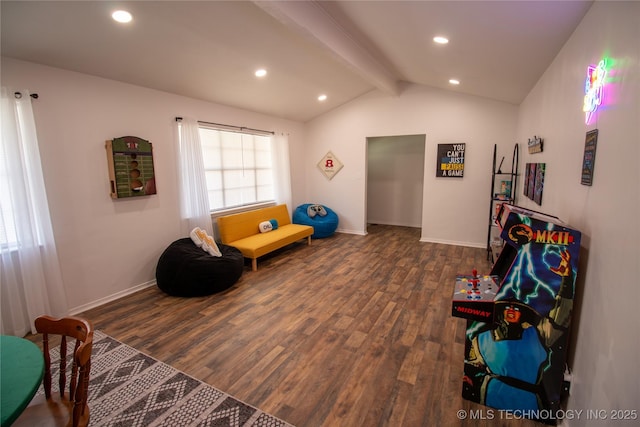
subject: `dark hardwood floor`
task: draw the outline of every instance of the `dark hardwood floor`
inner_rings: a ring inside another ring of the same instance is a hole
[[[528,427],[542,425],[528,420],[507,419],[483,406],[466,401],[461,398],[465,321],[451,317],[451,300],[456,273],[468,273],[475,267],[481,272],[489,272],[485,250],[439,244],[419,242],[420,230],[415,228],[371,225],[367,236],[336,234],[330,238],[314,240],[311,246],[301,243],[259,259],[257,272],[252,272],[249,263],[237,284],[224,293],[198,298],[169,297],[154,286],[81,314],[92,320],[96,328],[127,344],[296,426],[423,426],[498,425]],[[494,419],[459,420],[459,410],[485,418]]]

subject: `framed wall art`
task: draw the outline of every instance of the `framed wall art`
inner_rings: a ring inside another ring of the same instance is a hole
[[[526,197],[532,200],[540,206],[542,202],[542,196],[544,185],[544,178],[546,167],[546,163],[527,163],[525,169],[524,194]]]
[[[536,163],[535,175],[534,188],[533,201],[539,205],[543,204],[542,203],[542,196],[544,184],[544,177],[545,173],[546,165],[545,163]]]
[[[466,143],[457,143],[455,144],[438,144],[437,150],[437,154],[436,177],[457,178],[462,178],[464,175],[464,169],[465,153]]]
[[[583,162],[581,178],[581,184],[584,185],[591,186],[593,181],[594,168],[598,135],[598,129],[594,129],[586,133],[585,146],[583,158]]]

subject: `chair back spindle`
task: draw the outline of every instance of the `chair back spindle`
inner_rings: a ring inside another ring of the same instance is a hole
[[[35,322],[36,329],[42,336],[42,343],[45,366],[43,386],[45,392],[44,399],[35,398],[16,422],[15,426],[47,425],[80,427],[88,425],[89,419],[89,408],[87,404],[93,340],[93,326],[88,320],[77,317],[67,317],[58,319],[48,316],[39,316]],[[52,389],[52,377],[54,373],[52,367],[52,349],[52,336],[59,336],[60,342],[59,352],[58,393],[54,393]],[[74,340],[72,355],[68,355],[67,345]],[[70,362],[71,370],[70,380],[67,388],[67,368]]]

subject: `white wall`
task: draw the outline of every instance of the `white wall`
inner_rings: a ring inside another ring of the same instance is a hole
[[[582,232],[582,250],[578,279],[571,354],[573,381],[568,407],[572,409],[623,409],[640,411],[640,370],[637,363],[640,350],[638,287],[640,275],[639,227],[638,214],[640,207],[640,106],[640,2],[596,2],[560,53],[522,105],[519,113],[518,140],[523,142],[537,134],[544,139],[544,152],[539,154],[525,154],[523,162],[547,163],[542,206],[534,204],[521,196],[522,186],[517,190],[523,205],[556,215]],[[586,67],[608,57],[609,78],[605,91],[605,103],[591,125],[586,125],[581,111]],[[584,187],[580,182],[585,133],[594,128],[599,129],[593,185]],[[603,425],[603,420],[588,420],[584,414],[581,419],[567,421],[572,425]]]
[[[173,135],[176,115],[195,119],[288,133],[294,174],[300,174],[298,159],[304,156],[302,124],[81,74],[2,57],[2,85],[15,89],[27,89],[40,95],[33,105],[53,226],[69,307],[76,311],[101,303],[138,287],[154,283],[157,260],[164,248],[181,236]],[[127,135],[138,136],[153,143],[157,187],[158,195],[128,199],[112,200],[109,195],[108,172],[104,145],[106,140]],[[304,181],[293,179],[293,204],[303,203]]]
[[[422,240],[480,247],[486,247],[493,144],[498,144],[500,154],[510,159],[515,141],[517,106],[428,87],[406,84],[398,97],[392,97],[374,91],[307,123],[307,158],[303,159],[306,165],[307,197],[332,208],[341,217],[338,231],[366,234],[366,138],[380,136],[426,134],[426,144],[422,217]],[[466,142],[464,178],[460,179],[435,177],[437,143]],[[332,151],[345,166],[330,182],[314,166],[328,151]]]
[[[415,227],[421,227],[422,221],[422,209],[424,173],[425,135],[405,135],[401,136],[373,137],[367,139],[367,173],[366,177],[367,205],[366,214],[368,223]]]

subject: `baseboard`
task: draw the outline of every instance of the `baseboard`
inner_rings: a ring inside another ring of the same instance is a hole
[[[146,288],[156,285],[156,279],[149,281],[135,286],[100,299],[87,304],[82,305],[69,310],[70,315],[76,315],[91,309],[105,304],[123,297],[134,293]]]
[[[341,233],[348,234],[359,235],[363,236],[368,234],[368,233],[357,230],[340,229],[340,228],[336,230],[336,232]]]
[[[402,227],[417,228],[421,228],[423,224],[419,223],[410,224],[402,222],[396,222],[385,220],[381,220],[379,221],[369,218],[367,220],[367,225],[382,225],[395,226]]]
[[[486,249],[486,245],[474,242],[470,242],[452,241],[440,239],[424,238],[424,237],[420,239],[420,242],[426,242],[443,244],[468,247]]]

